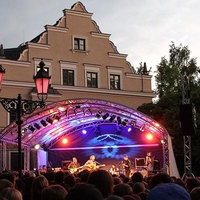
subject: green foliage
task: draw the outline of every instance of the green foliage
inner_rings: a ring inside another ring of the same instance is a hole
[[[181,46],[183,45],[176,46],[173,42],[170,46],[169,53],[169,61],[164,57],[162,57],[160,62],[157,66],[157,75],[155,76],[156,84],[157,88],[156,89],[159,99],[156,103],[144,104],[137,108],[140,111],[151,117],[164,126],[172,138],[172,143],[175,155],[177,159],[182,159],[177,161],[183,166],[183,136],[181,133],[180,122],[179,109],[183,99],[184,91],[182,86],[184,76],[188,78],[190,97],[191,102],[194,104],[196,111],[196,120],[195,122],[197,126],[196,135],[192,137],[192,155],[194,162],[200,165],[200,127],[200,114],[200,81],[197,75],[200,71],[197,65],[197,58],[190,58],[190,51],[187,46]],[[200,170],[195,169],[199,176],[200,174]]]
[[[157,87],[157,91],[159,98],[160,98],[169,93],[173,92],[177,92],[181,91],[182,77],[185,73],[188,76],[191,82],[195,81],[196,76],[199,69],[197,66],[197,63],[196,58],[190,58],[190,51],[187,46],[183,46],[181,45],[177,48],[173,42],[170,46],[169,55],[169,61],[164,57],[161,58],[161,62],[157,65],[157,74],[155,77]]]

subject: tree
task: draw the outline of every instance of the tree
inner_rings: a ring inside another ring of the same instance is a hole
[[[190,90],[190,95],[192,102],[195,106],[196,111],[197,113],[196,120],[197,127],[200,125],[200,116],[197,114],[200,113],[200,81],[197,76],[197,74],[200,70],[197,66],[197,58],[190,58],[190,51],[187,46],[181,46],[183,45],[176,46],[173,42],[170,46],[169,53],[169,59],[166,59],[166,57],[162,57],[160,62],[157,66],[157,74],[155,78],[157,87],[156,90],[159,97],[158,101],[155,103],[144,104],[139,107],[138,106],[138,110],[153,118],[154,119],[164,126],[172,138],[173,138],[172,143],[175,155],[178,160],[180,164],[179,169],[183,164],[183,137],[181,133],[179,111],[179,107],[182,102],[183,96],[184,95],[182,86],[183,82],[183,77],[187,77],[189,81]],[[200,132],[197,128],[196,134],[192,139],[192,155],[195,162],[200,164],[200,150],[199,146],[200,138]],[[200,176],[200,170],[195,169],[196,165],[194,165],[194,169]]]
[[[190,51],[187,46],[184,46],[180,45],[177,48],[173,42],[170,46],[169,55],[169,61],[164,57],[161,58],[161,62],[157,65],[157,74],[155,77],[157,89],[157,91],[159,98],[169,93],[180,92],[182,88],[180,87],[182,83],[182,78],[185,73],[188,77],[189,77],[191,82],[193,82],[199,69],[197,66],[196,58],[190,58]]]

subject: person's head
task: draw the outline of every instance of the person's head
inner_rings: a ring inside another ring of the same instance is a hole
[[[77,158],[75,157],[73,157],[72,160],[74,163],[77,163]]]
[[[151,156],[151,152],[147,152],[147,156]]]
[[[115,185],[113,188],[113,194],[121,197],[125,195],[132,195],[133,193],[133,191],[130,185],[126,183],[122,183]]]
[[[117,167],[113,164],[111,167],[114,169]]]
[[[8,188],[4,188],[0,193],[0,197],[1,196],[7,199],[8,200],[23,200],[21,192],[14,188],[6,187]]]
[[[141,192],[145,192],[145,185],[141,182],[136,182],[132,187],[134,195],[135,194],[139,194]]]
[[[150,190],[147,196],[147,200],[153,200],[157,199],[168,200],[191,200],[189,193],[183,187],[178,185],[174,183],[164,183],[157,186]]]
[[[128,156],[126,155],[124,155],[124,160],[128,160]]]
[[[71,188],[72,187],[76,184],[76,179],[74,175],[72,174],[68,174],[67,176],[66,174],[65,183],[65,184]]]
[[[66,189],[62,186],[57,184],[58,185],[51,185],[47,187],[42,191],[41,196],[41,200],[56,200],[54,199],[59,200],[64,200],[66,196],[68,193]]]
[[[41,175],[39,176],[38,176],[33,180],[31,190],[31,196],[34,197],[38,197],[38,199],[41,195],[41,191],[48,186],[49,186],[49,183],[46,177],[42,175]]]
[[[45,170],[48,168],[46,167],[48,166],[44,165],[43,164],[42,169],[46,169]]]
[[[57,173],[56,171],[55,178],[56,183],[60,184],[64,183],[64,182],[66,175],[63,171],[58,171]]]
[[[199,200],[200,198],[200,187],[197,187],[193,188],[191,192],[190,191],[191,200]]]
[[[197,178],[189,177],[185,180],[185,186],[188,192],[192,191],[193,188],[198,187],[200,186],[200,183],[198,179]]]
[[[5,179],[9,181],[14,184],[15,187],[15,175],[13,173],[9,172],[5,172],[5,173],[0,174],[0,179]]]
[[[68,194],[65,199],[66,200],[102,200],[104,199],[101,193],[94,185],[83,183],[80,183],[76,184],[73,188],[69,190]]]
[[[93,155],[91,155],[90,158],[90,160],[94,161],[95,160],[95,156]]]
[[[14,187],[13,183],[6,179],[0,179],[0,191],[1,191],[5,188],[11,187],[9,188],[14,188]]]
[[[140,172],[137,172],[133,173],[133,175],[131,177],[132,182],[134,183],[138,182],[142,182],[143,180],[143,176]]]
[[[92,171],[89,175],[87,183],[95,185],[101,192],[104,198],[109,197],[107,196],[111,195],[113,186],[113,180],[112,176],[109,172],[105,170],[100,169],[98,170]]]
[[[162,183],[172,183],[173,181],[169,175],[165,173],[159,173],[155,175],[154,175],[151,180],[150,185],[150,189],[151,189],[158,185]]]
[[[123,183],[122,179],[121,179],[118,177],[113,177],[114,185],[116,185],[122,183]]]

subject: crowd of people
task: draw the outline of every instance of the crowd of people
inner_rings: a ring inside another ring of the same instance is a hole
[[[185,180],[171,176],[162,172],[158,172],[145,177],[138,171],[130,175],[126,170],[124,174],[118,173],[111,173],[110,170],[106,170],[99,168],[90,170],[86,169],[80,171],[80,172],[60,171],[56,172],[50,171],[45,171],[45,167],[43,171],[29,172],[24,173],[21,179],[17,179],[17,173],[10,171],[4,171],[0,173],[0,200],[75,200],[160,200],[158,199],[167,200],[200,200],[200,180],[196,177],[185,177]],[[124,167],[128,167],[127,156],[124,159]],[[73,159],[73,163],[77,163],[77,159]],[[94,157],[90,159],[94,161]],[[88,160],[88,165],[91,164]],[[76,167],[80,167],[78,164]]]

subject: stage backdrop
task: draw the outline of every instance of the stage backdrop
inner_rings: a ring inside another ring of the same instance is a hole
[[[159,138],[149,132],[143,132],[136,128],[128,126],[127,127],[121,126],[114,124],[105,124],[101,125],[95,126],[82,130],[80,130],[75,133],[66,136],[56,143],[51,150],[48,150],[48,159],[52,164],[53,168],[62,167],[63,160],[67,162],[66,163],[72,160],[72,157],[76,157],[81,166],[89,159],[90,155],[96,155],[96,161],[100,164],[105,164],[104,169],[109,169],[112,164],[116,164],[121,169],[121,163],[124,155],[128,155],[132,163],[132,169],[136,168],[135,164],[138,160],[140,164],[145,157],[148,151],[152,152],[157,169],[162,167],[163,157],[163,152],[162,145]],[[66,139],[64,144],[62,141],[62,139]],[[150,135],[151,137],[147,137]]]

